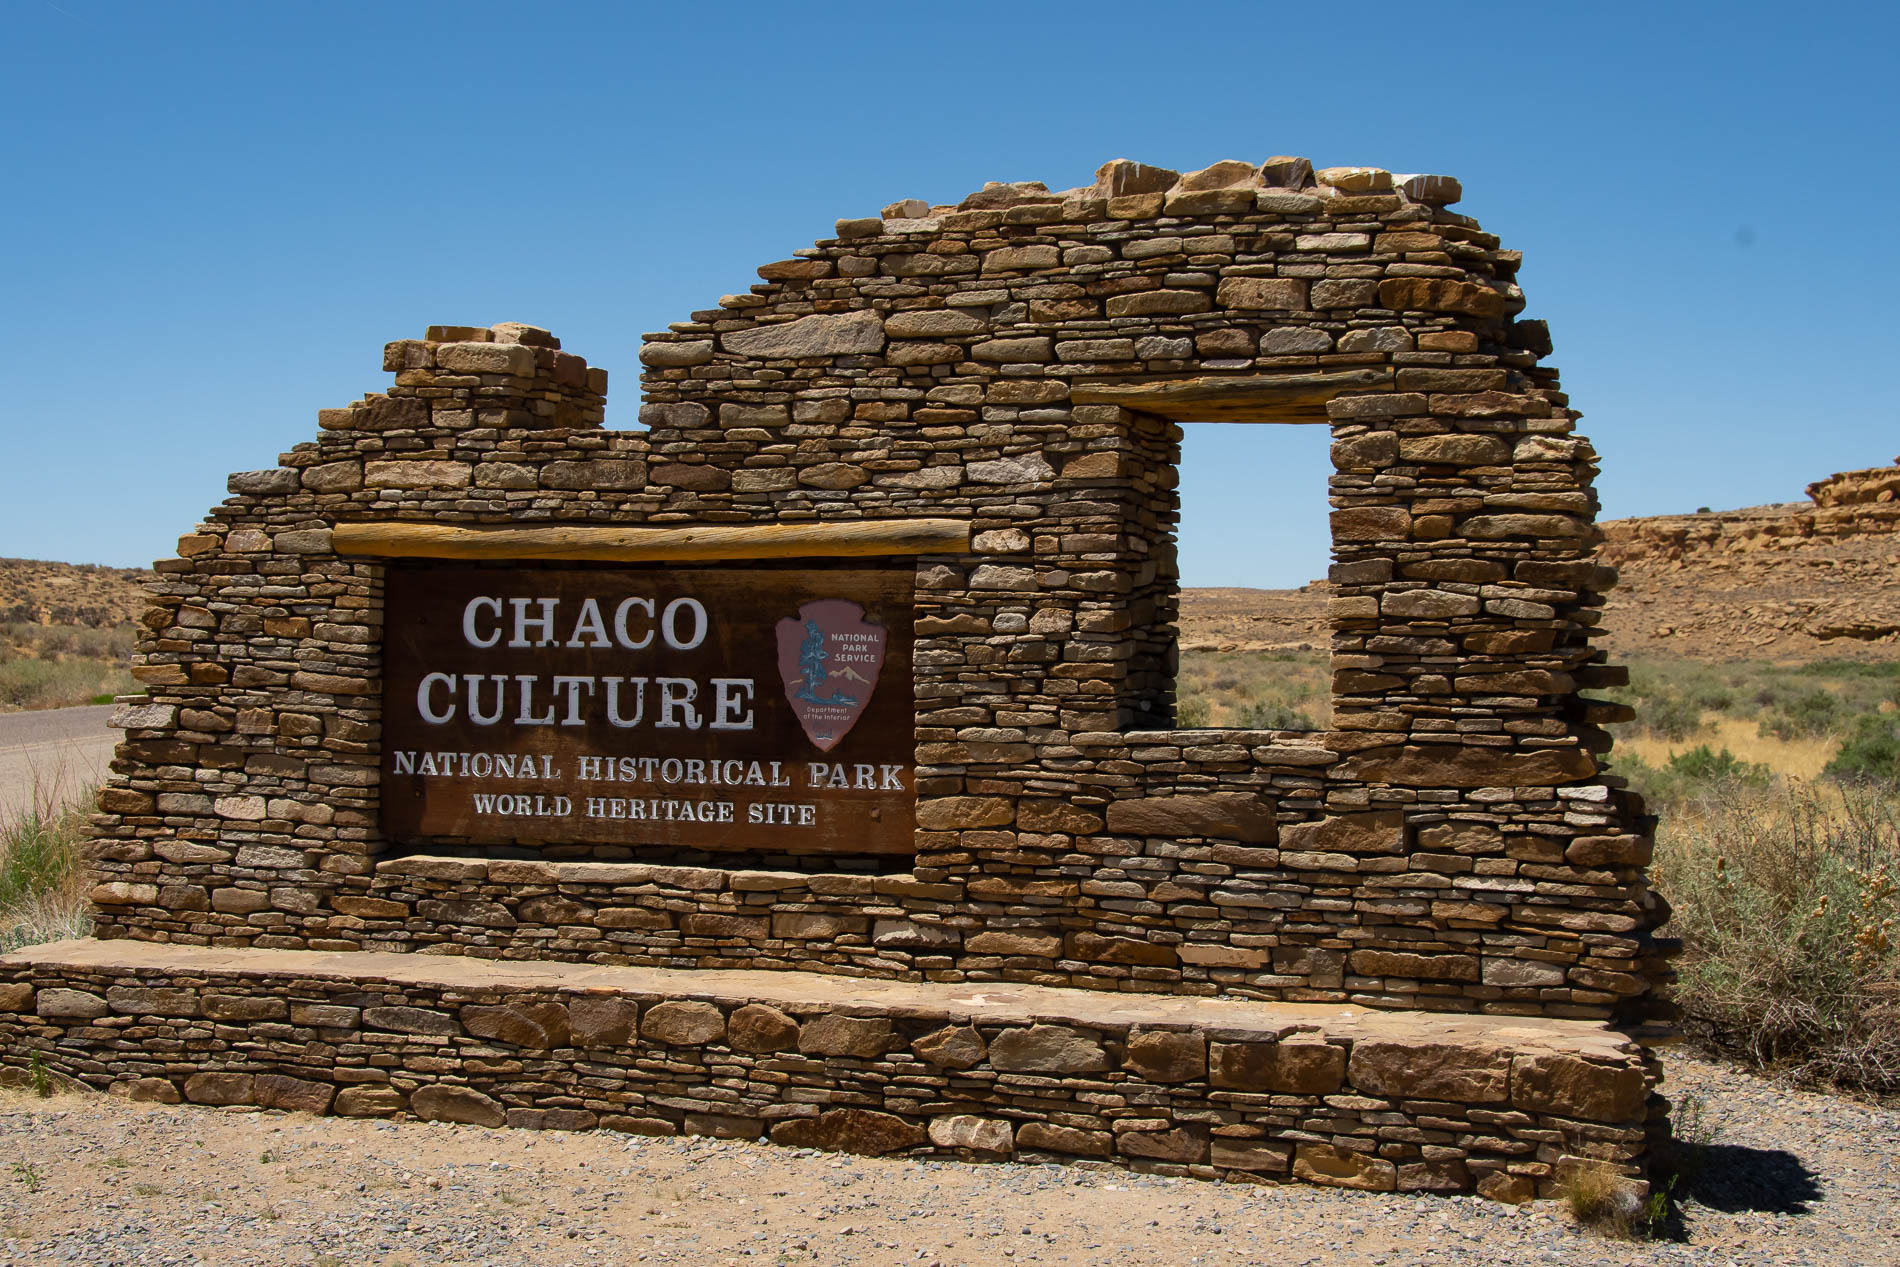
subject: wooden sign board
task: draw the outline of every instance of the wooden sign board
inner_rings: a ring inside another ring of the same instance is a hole
[[[483,843],[603,843],[800,854],[912,853],[915,810],[912,569],[628,568],[540,565],[513,567],[391,566],[386,579],[381,803],[384,834],[401,842],[447,837]]]

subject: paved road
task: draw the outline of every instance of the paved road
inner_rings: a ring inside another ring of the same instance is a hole
[[[48,806],[88,797],[103,779],[120,733],[105,727],[113,706],[108,705],[0,714],[0,822],[5,822],[36,805]]]

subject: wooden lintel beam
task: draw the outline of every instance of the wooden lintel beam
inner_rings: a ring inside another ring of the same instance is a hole
[[[431,559],[651,562],[737,560],[812,557],[873,557],[968,552],[971,524],[966,520],[920,518],[839,523],[708,525],[665,527],[558,525],[519,527],[475,527],[399,522],[338,524],[331,536],[338,554]]]
[[[1151,382],[1078,385],[1070,391],[1073,404],[1112,404],[1177,421],[1234,421],[1307,423],[1327,423],[1326,403],[1344,391],[1389,389],[1393,382],[1393,370],[1365,369],[1314,373],[1182,378]]]

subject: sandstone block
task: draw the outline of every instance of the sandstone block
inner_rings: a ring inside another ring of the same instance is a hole
[[[1381,599],[1380,610],[1387,615],[1409,619],[1444,620],[1473,615],[1479,611],[1481,604],[1476,596],[1429,588],[1388,591]]]
[[[456,1017],[444,1011],[406,1006],[365,1007],[362,1014],[363,1023],[369,1028],[393,1032],[423,1035],[446,1036],[461,1034],[462,1028]]]
[[[214,910],[229,914],[245,915],[266,909],[269,904],[268,895],[257,890],[232,886],[221,886],[211,891],[211,904]]]
[[[543,486],[550,489],[595,490],[603,491],[639,489],[645,485],[647,468],[644,462],[632,460],[602,459],[550,462],[541,468],[540,479]]]
[[[35,988],[28,982],[0,982],[0,1013],[25,1013],[34,1009]]]
[[[1330,515],[1331,534],[1335,541],[1342,542],[1406,540],[1410,536],[1412,517],[1407,509],[1395,506],[1359,506],[1332,511]]]
[[[340,913],[361,918],[384,919],[406,919],[411,911],[406,904],[379,898],[340,896],[331,901],[332,908]]]
[[[1404,852],[1404,818],[1402,812],[1394,810],[1335,815],[1312,822],[1291,824],[1281,830],[1282,849],[1301,851],[1394,854]]]
[[[523,344],[500,344],[489,342],[457,342],[441,344],[435,348],[434,355],[437,367],[444,371],[457,374],[498,374],[529,378],[535,371],[535,353],[531,347]]]
[[[1481,979],[1484,984],[1504,988],[1547,988],[1561,986],[1565,983],[1565,970],[1561,965],[1531,960],[1485,957],[1482,962]]]
[[[862,1018],[833,1013],[819,1016],[805,1021],[799,1033],[798,1048],[802,1054],[828,1056],[847,1056],[871,1059],[881,1057],[894,1041],[891,1022],[884,1018]]]
[[[1093,1035],[1065,1026],[1036,1024],[1029,1027],[1003,1030],[990,1045],[989,1058],[991,1066],[1001,1072],[1062,1073],[1098,1072],[1108,1068],[1107,1054]]]
[[[1213,306],[1209,297],[1204,292],[1185,290],[1155,290],[1112,296],[1107,303],[1107,314],[1109,318],[1155,315],[1182,315],[1209,311]]]
[[[1512,1055],[1507,1049],[1480,1042],[1453,1042],[1420,1037],[1403,1040],[1362,1039],[1354,1044],[1348,1065],[1348,1081],[1354,1089],[1364,1094],[1397,1099],[1438,1099],[1469,1103],[1496,1103],[1508,1098]]]
[[[1306,308],[1308,283],[1300,279],[1229,277],[1221,281],[1216,292],[1216,300],[1222,307],[1241,310],[1269,310],[1298,311]]]
[[[1393,178],[1389,171],[1377,168],[1348,166],[1319,169],[1314,172],[1314,178],[1319,184],[1334,187],[1343,193],[1358,195],[1388,192],[1393,188]]]
[[[1182,175],[1174,188],[1181,191],[1194,191],[1248,187],[1258,184],[1261,178],[1259,169],[1252,164],[1237,160],[1222,160],[1202,169]]]
[[[113,1012],[123,1015],[180,1017],[197,1017],[200,1013],[199,995],[195,989],[162,987],[115,987],[108,988],[106,998],[108,1005]]]
[[[1102,816],[1097,811],[1057,800],[1024,800],[1017,804],[1016,823],[1021,830],[1042,833],[1063,833],[1077,835],[1086,835],[1101,831],[1104,823]]]
[[[986,333],[990,327],[988,320],[971,311],[952,309],[933,309],[895,313],[886,319],[885,330],[890,338],[938,338]]]
[[[1534,1183],[1527,1177],[1502,1171],[1492,1171],[1479,1179],[1476,1185],[1478,1194],[1492,1200],[1515,1205],[1524,1204],[1534,1199],[1536,1194]]]
[[[1010,1122],[1000,1119],[960,1114],[933,1118],[928,1125],[928,1137],[931,1143],[940,1148],[966,1149],[978,1152],[1001,1155],[1011,1153],[1014,1147],[1014,1132]]]
[[[462,1024],[470,1034],[520,1047],[535,1049],[561,1048],[569,1045],[570,1038],[567,1009],[558,1003],[544,1002],[496,1006],[464,1006],[460,1013]]]
[[[1377,284],[1378,306],[1397,311],[1406,310],[1459,313],[1481,318],[1499,318],[1505,314],[1509,305],[1505,295],[1476,284],[1445,278],[1403,277],[1385,279]]]
[[[1179,173],[1172,170],[1155,167],[1125,159],[1116,159],[1104,164],[1096,173],[1095,188],[1110,199],[1146,194],[1162,194],[1173,187],[1180,178]]]
[[[1606,867],[1644,867],[1652,860],[1654,843],[1652,837],[1630,834],[1605,836],[1584,836],[1573,838],[1565,848],[1565,859],[1578,866],[1595,868]]]
[[[638,1006],[630,1000],[609,996],[586,996],[572,1000],[567,1006],[570,1037],[577,1047],[614,1047],[630,1044],[638,1034]]]
[[[295,491],[300,485],[299,471],[282,467],[258,471],[233,473],[227,477],[227,488],[230,493],[241,496],[280,497]]]
[[[1400,440],[1400,459],[1408,463],[1463,466],[1508,465],[1512,460],[1512,450],[1503,440],[1487,435],[1446,434],[1434,436],[1408,437]]]
[[[877,919],[872,928],[873,945],[886,949],[946,950],[955,948],[963,942],[960,930],[936,924],[897,919]]]
[[[349,1006],[318,1004],[294,1004],[291,1009],[291,1019],[294,1024],[334,1030],[352,1030],[358,1027],[361,1017],[361,1009]]]
[[[1028,454],[1008,458],[970,463],[965,470],[969,479],[978,483],[1005,485],[1042,483],[1055,478],[1055,469],[1039,454]]]
[[[288,1005],[284,999],[272,996],[226,995],[204,995],[201,1001],[203,1015],[212,1020],[243,1022],[285,1019],[288,1015]]]
[[[1093,1131],[1041,1122],[1027,1122],[1017,1127],[1016,1144],[1019,1149],[1054,1152],[1080,1156],[1108,1157],[1114,1145],[1113,1136],[1104,1131]]]
[[[1334,769],[1334,778],[1420,787],[1480,787],[1551,786],[1588,778],[1596,772],[1596,762],[1582,748],[1557,748],[1515,752],[1450,745],[1412,746],[1378,748],[1347,759]]]
[[[363,487],[365,476],[365,465],[359,461],[338,461],[305,468],[301,472],[302,485],[311,491],[323,493],[343,493],[355,491]]]
[[[439,1085],[429,1085],[416,1090],[410,1097],[410,1107],[415,1116],[425,1121],[443,1121],[492,1127],[505,1125],[506,1112],[499,1102],[473,1088]]]
[[[365,487],[375,489],[448,490],[466,487],[471,479],[472,468],[466,463],[451,461],[421,460],[388,460],[366,462],[364,478]]]
[[[240,1105],[256,1103],[254,1085],[255,1079],[252,1074],[228,1072],[204,1072],[188,1076],[184,1088],[184,1097],[192,1103],[210,1105]]]
[[[1329,1096],[1343,1087],[1347,1060],[1346,1049],[1320,1040],[1293,1038],[1269,1043],[1212,1043],[1210,1049],[1210,1080],[1213,1086],[1246,1091]]]
[[[267,817],[267,804],[264,797],[238,795],[219,797],[214,800],[214,812],[221,818],[243,821],[259,821]]]
[[[1130,1032],[1122,1067],[1150,1082],[1173,1083],[1196,1081],[1205,1076],[1208,1068],[1206,1039],[1202,1033],[1135,1029]]]
[[[348,1117],[386,1118],[399,1113],[404,1108],[404,1099],[400,1092],[389,1086],[365,1085],[345,1088],[338,1094],[334,1108],[338,1115]]]
[[[1344,1150],[1322,1143],[1302,1143],[1296,1148],[1292,1171],[1297,1178],[1323,1185],[1387,1192],[1396,1191],[1397,1173],[1395,1165],[1390,1161],[1363,1153]]]
[[[260,1107],[324,1115],[329,1109],[337,1088],[329,1084],[273,1074],[256,1076],[253,1083],[254,1100]]]
[[[982,272],[987,273],[1006,271],[1030,271],[1057,267],[1060,263],[1059,249],[1053,245],[1030,245],[1018,247],[1006,247],[989,251],[983,254]]]
[[[181,1103],[181,1097],[178,1088],[168,1079],[157,1077],[148,1077],[135,1080],[125,1087],[124,1093],[127,1101],[172,1104]]]
[[[758,1053],[766,1053],[790,1050],[799,1046],[799,1025],[793,1018],[776,1008],[762,1004],[749,1004],[736,1009],[727,1022],[728,1044],[737,1050]]]
[[[658,368],[689,367],[706,364],[713,360],[714,348],[712,340],[690,340],[677,342],[644,342],[640,351],[640,360],[644,364]]]
[[[1106,808],[1106,827],[1110,833],[1151,837],[1210,837],[1256,844],[1272,844],[1277,838],[1277,827],[1271,806],[1249,792],[1217,792],[1193,795],[1163,795],[1112,801]]]
[[[777,428],[787,426],[791,418],[785,405],[756,405],[727,402],[719,406],[719,425],[723,428]]]
[[[970,953],[983,955],[1026,956],[1053,958],[1062,955],[1063,939],[1059,932],[1047,932],[1024,929],[987,929],[964,938],[964,946]]]
[[[1421,174],[1395,177],[1398,187],[1411,201],[1428,205],[1441,206],[1457,202],[1462,198],[1462,183],[1456,178],[1442,175]]]
[[[815,314],[784,323],[725,333],[720,336],[720,343],[728,352],[754,359],[800,359],[872,354],[882,349],[885,341],[884,323],[876,312],[859,311],[839,314]]]
[[[723,1039],[726,1031],[724,1017],[715,1005],[698,1001],[668,1001],[653,1006],[647,1010],[642,1028],[645,1038],[672,1046],[700,1046]]]
[[[966,830],[1005,826],[1013,821],[1015,810],[1014,802],[1006,798],[961,796],[919,800],[916,809],[916,825],[923,830]]]
[[[653,467],[650,473],[651,482],[658,485],[702,491],[723,491],[732,485],[732,473],[721,468],[704,464],[668,463]]]
[[[812,1146],[828,1151],[840,1151],[871,1155],[881,1155],[916,1147],[926,1142],[927,1134],[923,1128],[895,1115],[865,1109],[848,1108],[824,1111],[815,1119],[812,1135]]]
[[[1356,975],[1428,980],[1478,981],[1479,977],[1479,964],[1476,956],[1463,954],[1419,954],[1378,950],[1358,950],[1349,954],[1349,965]]]
[[[1528,1111],[1605,1123],[1638,1123],[1643,1118],[1648,1089],[1644,1070],[1637,1064],[1609,1065],[1566,1054],[1519,1054],[1513,1062],[1511,1074],[1511,1101],[1513,1106]]]
[[[1116,1137],[1115,1150],[1123,1156],[1137,1159],[1192,1164],[1206,1160],[1209,1154],[1209,1140],[1202,1130],[1189,1127],[1176,1127],[1168,1130],[1128,1132]]]
[[[1255,1140],[1216,1138],[1212,1140],[1210,1163],[1219,1168],[1240,1170],[1256,1174],[1282,1174],[1288,1171],[1293,1149],[1291,1145]]]
[[[988,1055],[988,1046],[977,1030],[968,1026],[949,1026],[918,1038],[911,1045],[911,1051],[921,1059],[940,1068],[965,1069],[981,1063]]]
[[[157,885],[114,881],[93,886],[88,895],[95,904],[103,906],[148,906],[156,903],[158,895]]]

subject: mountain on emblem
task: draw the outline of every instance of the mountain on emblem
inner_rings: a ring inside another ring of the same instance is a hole
[[[875,688],[884,657],[887,633],[883,627],[867,623],[861,605],[842,599],[823,599],[801,604],[796,617],[781,619],[776,626],[779,666],[787,697],[811,743],[826,752],[842,740],[861,716]]]

